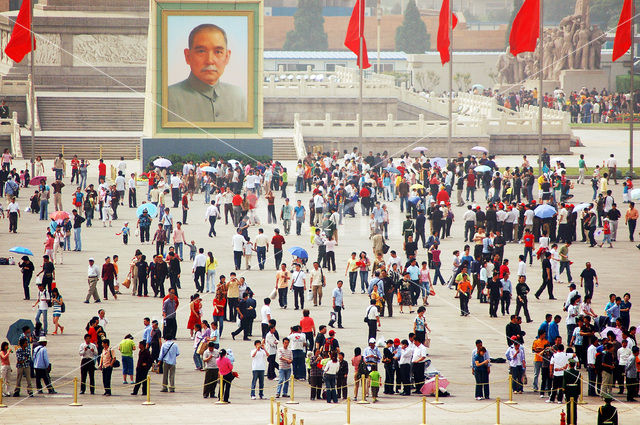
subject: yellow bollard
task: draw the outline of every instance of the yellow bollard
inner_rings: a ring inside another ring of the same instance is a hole
[[[426,397],[423,396],[422,399],[422,423],[419,425],[426,425]]]
[[[278,425],[280,425],[282,416],[282,414],[280,406],[280,402],[276,402],[276,415],[277,415],[275,424]]]
[[[61,153],[64,157],[64,145],[61,145]]]
[[[275,425],[274,418],[274,397],[271,397],[270,400],[270,416],[269,423],[266,425]]]
[[[290,377],[290,387],[291,385],[290,392],[290,400],[285,403],[286,404],[292,405],[295,404],[300,404],[294,400],[294,384],[295,380],[293,374],[291,374]]]
[[[580,379],[580,391],[579,398],[577,404],[580,405],[589,404],[583,398],[583,378],[581,374]]]
[[[4,380],[1,377],[0,379],[0,408],[5,408],[8,406],[3,403],[3,392],[2,392]]]
[[[82,404],[78,403],[78,379],[76,376],[74,379],[74,395],[73,393],[74,401],[68,406],[82,406]],[[1,397],[0,399],[0,405],[2,404]],[[0,385],[0,389],[2,387],[1,383]],[[1,390],[0,392],[1,394]]]
[[[139,160],[139,152],[140,148],[137,144],[136,146],[136,155],[135,159],[138,160]]]
[[[496,425],[500,425],[500,397],[497,397],[496,400]]]
[[[506,402],[503,403],[507,404],[517,404],[517,402],[514,402],[513,399],[513,379],[511,375],[509,375],[508,386],[509,386],[508,391],[509,389],[509,400]]]
[[[365,386],[366,384],[366,380],[364,375],[362,375],[360,379],[361,393],[361,399],[356,403],[359,404],[369,404],[369,403],[366,399],[366,390]]]
[[[146,382],[145,384],[147,389],[146,392],[146,401],[141,404],[143,405],[155,405],[155,403],[150,400],[151,388],[150,376],[148,375],[147,374]]]
[[[347,415],[347,420],[345,425],[350,425],[351,404],[351,398],[349,397],[347,397],[347,411],[346,409]]]
[[[300,425],[304,425],[304,419],[300,419]]]
[[[214,404],[227,404],[224,400],[223,378],[223,377],[220,373],[219,375],[219,401],[218,401]]]
[[[567,409],[567,421],[568,425],[576,425],[575,422],[575,418],[573,414],[576,401],[573,397],[571,397],[568,404]]]
[[[99,159],[103,159],[103,146],[101,145],[99,145]]]
[[[443,404],[443,402],[439,401],[439,375],[436,375],[435,378],[435,388],[436,386],[435,395],[435,401],[431,401],[431,405],[432,404],[436,405]]]
[[[295,412],[292,416],[292,425],[296,425],[296,415]]]
[[[288,425],[288,409],[286,406],[284,409],[284,425]]]

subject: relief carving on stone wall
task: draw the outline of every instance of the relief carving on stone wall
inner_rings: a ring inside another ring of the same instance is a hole
[[[143,35],[119,35],[97,34],[83,34],[73,36],[74,66],[121,66],[142,65],[146,64],[146,56],[147,38]]]
[[[59,66],[61,63],[61,38],[60,34],[37,34],[36,37],[35,62],[36,65],[53,66]]]

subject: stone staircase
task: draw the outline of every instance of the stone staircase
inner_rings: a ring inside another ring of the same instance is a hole
[[[272,156],[274,160],[298,160],[297,156],[293,138],[274,138],[272,148]]]
[[[73,96],[69,97],[38,95],[38,110],[42,131],[49,131],[142,131],[144,120],[144,99],[133,97],[79,97]]]
[[[136,159],[136,154],[140,155],[136,148],[140,143],[140,136],[130,136],[123,135],[113,136],[99,136],[88,134],[85,136],[76,135],[72,136],[62,134],[58,135],[47,132],[44,133],[36,132],[34,147],[36,156],[40,155],[44,159],[54,159],[58,154],[63,153],[66,158],[70,158],[74,155],[78,155],[79,158],[85,158],[89,160],[97,160],[100,156],[100,147],[102,147],[102,159],[118,159],[122,156],[126,159]],[[31,152],[31,140],[29,131],[23,131],[21,138],[22,151],[25,158],[30,158]]]

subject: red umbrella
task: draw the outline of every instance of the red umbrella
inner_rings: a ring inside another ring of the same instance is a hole
[[[46,176],[35,176],[37,177],[33,177],[29,182],[30,185],[38,185],[42,183],[40,182],[46,181]]]
[[[48,216],[53,220],[57,221],[59,220],[63,220],[67,218],[69,218],[69,214],[67,212],[63,211],[57,211],[52,213]]]

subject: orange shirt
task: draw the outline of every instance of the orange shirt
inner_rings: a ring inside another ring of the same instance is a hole
[[[457,289],[461,292],[468,294],[471,290],[471,285],[469,281],[463,280],[458,284]]]
[[[533,341],[532,349],[534,353],[534,362],[537,361],[541,362],[544,360],[543,359],[540,353],[536,353],[536,350],[540,349],[541,351],[548,343],[549,342],[545,339],[537,339]]]
[[[314,322],[312,318],[310,317],[303,317],[300,321],[301,330],[303,333],[312,332],[313,332],[314,328]]]

